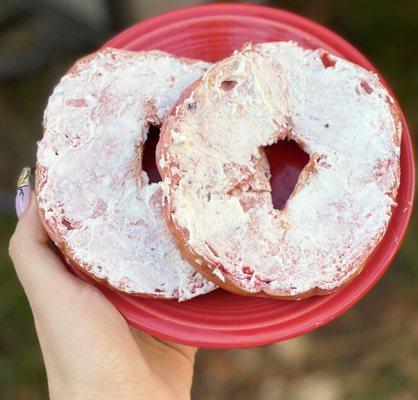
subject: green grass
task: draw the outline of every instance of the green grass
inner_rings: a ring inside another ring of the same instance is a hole
[[[7,253],[7,242],[13,231],[15,223],[15,218],[0,218],[0,327],[0,399],[41,399],[46,397],[46,383],[44,371],[31,313],[22,289],[17,279],[12,265]]]

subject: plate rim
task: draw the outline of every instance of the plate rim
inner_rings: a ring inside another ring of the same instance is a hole
[[[308,33],[327,43],[331,40],[330,47],[336,44],[357,59],[362,66],[377,73],[382,82],[393,97],[400,110],[404,130],[401,144],[404,148],[401,152],[401,165],[403,157],[407,167],[406,172],[401,170],[401,174],[408,174],[404,184],[405,200],[411,203],[409,209],[399,217],[398,240],[395,246],[387,249],[388,253],[377,273],[373,275],[366,285],[355,291],[345,293],[345,289],[352,284],[333,294],[326,296],[343,296],[340,301],[329,304],[324,301],[326,310],[321,313],[317,311],[310,317],[308,322],[305,314],[304,320],[297,324],[293,323],[290,328],[276,332],[264,333],[260,335],[235,331],[231,332],[205,328],[195,328],[201,332],[192,334],[186,330],[191,328],[172,321],[158,319],[158,317],[147,315],[146,310],[142,309],[140,316],[125,306],[142,299],[115,291],[103,286],[88,276],[81,270],[75,267],[70,267],[73,273],[98,287],[115,306],[128,322],[131,325],[161,339],[172,341],[178,343],[206,348],[245,348],[265,345],[303,335],[324,325],[342,314],[363,298],[380,279],[389,267],[400,247],[407,231],[413,207],[415,180],[414,151],[411,134],[404,115],[398,101],[391,88],[371,62],[355,47],[345,39],[325,26],[297,14],[277,8],[252,4],[208,4],[196,6],[180,8],[143,20],[121,32],[106,42],[102,47],[112,47],[125,48],[119,44],[137,39],[140,32],[144,32],[161,24],[166,25],[199,17],[238,15],[241,11],[247,16],[267,19],[277,22],[287,18],[290,25],[306,31],[309,26]],[[377,248],[379,248],[388,231],[387,230]],[[326,314],[319,318],[322,313]],[[354,282],[360,278],[356,277]],[[161,325],[165,325],[164,330]]]

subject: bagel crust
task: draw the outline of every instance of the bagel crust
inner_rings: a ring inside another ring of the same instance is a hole
[[[163,206],[164,198],[161,183],[149,184],[147,175],[142,169],[142,152],[150,124],[159,124],[183,89],[200,77],[208,67],[208,63],[178,58],[160,51],[133,52],[108,48],[97,52],[78,61],[60,81],[49,100],[44,116],[44,135],[38,146],[36,180],[36,195],[42,222],[49,235],[71,264],[76,265],[94,278],[117,290],[145,297],[186,300],[214,289],[215,285],[204,278],[182,259],[165,224]]]
[[[400,144],[402,129],[396,105],[376,75],[354,64],[321,50],[307,50],[291,42],[275,42],[256,45],[249,44],[229,58],[214,64],[199,82],[185,91],[163,126],[158,147],[159,169],[165,181],[167,221],[182,253],[196,269],[220,286],[235,293],[290,299],[297,299],[333,292],[351,280],[359,273],[385,233],[395,202],[400,176]],[[281,211],[273,208],[270,183],[260,171],[260,155],[263,148],[281,140],[295,140],[311,158],[301,173],[294,191]]]

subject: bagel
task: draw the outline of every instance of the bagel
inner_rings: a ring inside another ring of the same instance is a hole
[[[49,235],[71,264],[75,265],[94,278],[119,291],[145,297],[186,300],[214,289],[215,285],[205,279],[182,259],[165,224],[161,183],[150,184],[146,172],[142,170],[142,153],[150,124],[158,125],[184,88],[202,75],[209,65],[205,62],[177,58],[161,51],[133,52],[107,48],[78,61],[60,81],[49,100],[44,116],[44,136],[38,144],[36,179],[36,198],[42,222]]]
[[[400,176],[400,143],[402,131],[398,108],[376,75],[354,64],[321,50],[307,50],[291,42],[274,42],[256,45],[249,44],[228,58],[213,65],[199,81],[185,91],[163,125],[157,150],[158,165],[165,184],[167,199],[165,205],[167,222],[184,257],[206,277],[225,289],[239,294],[265,296],[286,299],[299,299],[335,291],[358,275],[384,234],[394,208]],[[294,140],[309,156],[309,162],[300,174],[294,191],[281,211],[273,207],[270,182],[259,171],[261,152],[265,147],[282,140]]]

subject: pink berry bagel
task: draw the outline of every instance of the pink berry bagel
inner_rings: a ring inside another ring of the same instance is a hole
[[[299,299],[335,291],[358,274],[384,234],[392,213],[399,183],[401,126],[394,101],[373,73],[322,50],[306,50],[293,43],[279,42],[246,46],[228,58],[213,65],[200,81],[185,91],[163,126],[158,149],[159,166],[167,191],[166,214],[168,224],[184,256],[198,270],[212,281],[232,292],[289,299]],[[273,207],[270,183],[265,174],[260,173],[260,160],[262,149],[280,140],[295,140],[311,159],[301,173],[294,191],[283,208],[279,211]]]
[[[78,61],[62,79],[50,98],[44,116],[44,135],[38,146],[36,181],[37,200],[42,221],[48,233],[70,262],[97,279],[118,290],[140,296],[170,299],[186,300],[214,289],[215,285],[204,278],[181,258],[164,220],[162,183],[149,183],[148,176],[142,169],[142,153],[150,124],[159,124],[183,89],[202,75],[209,65],[203,62],[178,58],[160,51],[138,52],[104,49]]]

